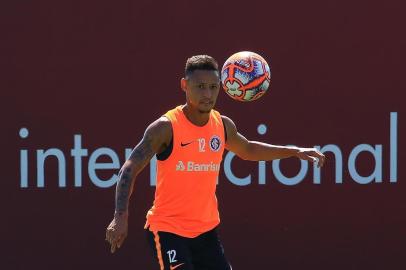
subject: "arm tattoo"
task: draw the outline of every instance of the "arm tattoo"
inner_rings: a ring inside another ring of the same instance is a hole
[[[123,170],[120,170],[119,176],[119,180],[116,187],[116,210],[119,214],[120,215],[128,209],[128,204],[130,193],[132,179],[131,172],[132,172],[131,168],[126,168],[123,173]]]
[[[133,182],[136,174],[142,170],[148,163],[154,154],[151,145],[151,139],[147,135],[134,149],[131,154],[129,158],[131,160],[134,162],[135,166],[131,167],[127,167],[120,170],[119,175],[119,179],[117,183],[116,190],[116,212],[120,215],[128,210],[129,198],[130,198],[133,186]]]
[[[147,134],[142,141],[134,148],[129,158],[131,160],[137,163],[139,162],[141,163],[145,163],[149,162],[150,158],[154,155],[151,145],[152,140]]]

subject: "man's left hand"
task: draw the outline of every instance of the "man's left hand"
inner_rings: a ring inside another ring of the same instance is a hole
[[[317,166],[321,168],[324,164],[325,160],[325,155],[315,148],[299,148],[299,150],[296,155],[298,158],[316,163],[317,161]]]

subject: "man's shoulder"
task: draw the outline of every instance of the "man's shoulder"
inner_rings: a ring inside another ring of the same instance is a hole
[[[161,116],[152,123],[151,123],[150,127],[153,127],[155,130],[164,132],[167,131],[171,132],[172,130],[172,125],[170,120],[165,116]]]
[[[172,137],[172,130],[170,122],[163,117],[160,117],[151,123],[146,129],[143,138],[149,140],[152,144],[156,146],[156,152],[157,150],[158,152],[162,145],[168,144],[170,141]]]
[[[230,124],[234,124],[234,122],[227,116],[221,114],[221,118],[224,124],[228,125]]]
[[[226,138],[227,138],[232,134],[236,133],[237,129],[235,124],[232,119],[224,115],[221,115],[221,118],[223,122],[223,124],[225,128],[226,134]]]

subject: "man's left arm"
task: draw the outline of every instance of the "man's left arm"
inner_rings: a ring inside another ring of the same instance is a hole
[[[229,118],[225,116],[222,116],[223,122],[225,126],[227,134],[226,149],[235,153],[236,155],[245,160],[257,161],[261,160],[268,161],[268,160],[281,159],[291,157],[297,157],[301,159],[314,162],[318,162],[318,167],[324,166],[325,156],[320,151],[315,148],[305,148],[290,146],[284,146],[268,144],[263,142],[253,141],[247,140],[243,135],[239,133],[233,121]]]

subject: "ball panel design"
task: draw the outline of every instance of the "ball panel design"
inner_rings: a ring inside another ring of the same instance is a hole
[[[259,54],[245,51],[234,54],[227,59],[223,66],[221,73],[221,79],[223,88],[228,95],[232,98],[239,101],[252,101],[257,99],[263,95],[268,90],[270,83],[271,71],[266,61]]]

